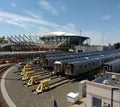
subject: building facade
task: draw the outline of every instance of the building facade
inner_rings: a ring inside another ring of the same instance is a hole
[[[114,73],[108,73],[107,76],[107,80],[106,77],[104,77],[99,80],[95,82],[87,82],[87,88],[86,92],[87,96],[86,99],[87,103],[87,107],[120,107],[120,74]],[[116,78],[113,78],[114,77]]]

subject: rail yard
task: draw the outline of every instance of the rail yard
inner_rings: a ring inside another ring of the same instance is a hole
[[[102,74],[103,76],[106,71],[104,70],[112,70],[113,72],[117,72],[120,70],[113,70],[116,69],[117,65],[119,66],[120,51],[118,50],[111,50],[111,51],[89,52],[78,53],[70,52],[22,52],[6,53],[2,53],[0,54],[1,60],[2,61],[4,57],[4,62],[7,62],[8,64],[1,65],[1,72],[6,70],[5,69],[7,68],[11,66],[12,66],[5,79],[6,89],[10,97],[17,107],[26,107],[28,102],[30,107],[34,106],[49,107],[56,99],[58,107],[64,107],[72,105],[66,101],[66,95],[70,92],[78,92],[79,90],[78,86],[80,80],[86,79],[90,80],[94,80],[96,74],[101,73],[98,71],[102,70]],[[112,69],[109,68],[108,65],[112,66]],[[7,60],[11,60],[12,64]],[[18,62],[18,58],[19,60],[21,62]],[[48,102],[46,105],[46,101]],[[113,66],[116,65],[115,67]]]
[[[115,0],[113,3],[113,0],[78,0],[1,0],[0,5],[0,107],[120,107],[120,30],[119,32],[120,24],[120,13],[120,0]]]

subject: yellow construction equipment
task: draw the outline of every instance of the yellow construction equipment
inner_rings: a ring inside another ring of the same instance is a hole
[[[37,93],[43,92],[45,90],[49,89],[49,86],[51,79],[46,79],[42,81],[41,81],[36,90]]]
[[[23,67],[28,68],[33,66],[33,64],[28,64],[30,63],[27,64]]]
[[[28,68],[34,66],[34,62],[32,61],[31,61],[25,65],[24,68]]]
[[[27,84],[27,86],[30,86],[34,84],[39,83],[39,78],[42,76],[38,75],[33,75],[35,76],[31,76]]]
[[[34,61],[31,61],[27,64],[34,64]]]
[[[26,80],[32,76],[32,74],[36,71],[28,71],[30,72],[25,72],[25,73],[22,78],[22,80]]]
[[[28,68],[23,68],[21,74],[22,75],[23,75],[28,71],[32,70],[32,68],[30,67]]]

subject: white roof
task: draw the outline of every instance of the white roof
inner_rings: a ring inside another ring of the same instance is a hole
[[[64,32],[51,32],[47,34],[42,35],[44,36],[42,37],[49,36],[78,36],[76,34]]]
[[[56,61],[53,63],[58,64],[63,64],[59,61]]]
[[[80,94],[71,92],[66,95],[69,97],[74,98],[78,96]]]

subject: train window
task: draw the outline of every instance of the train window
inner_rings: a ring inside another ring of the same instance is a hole
[[[86,66],[88,65],[84,65],[84,68],[88,67]]]

